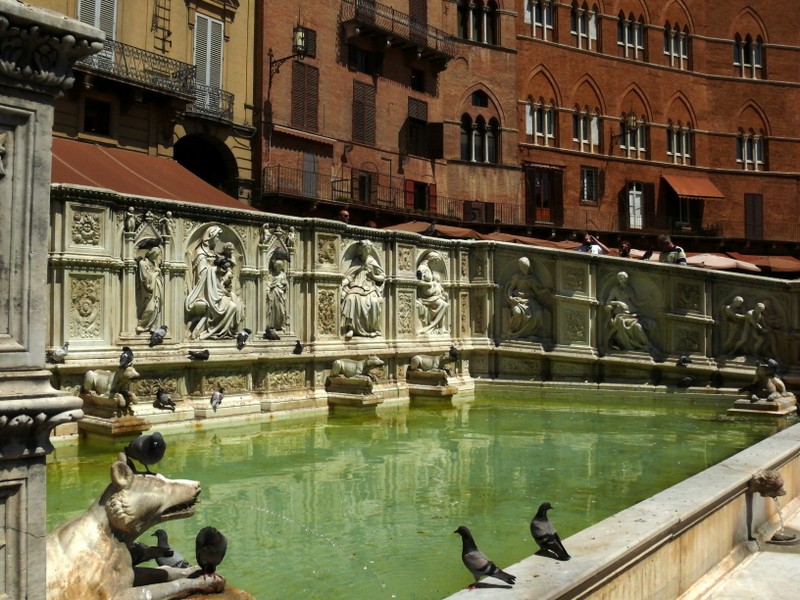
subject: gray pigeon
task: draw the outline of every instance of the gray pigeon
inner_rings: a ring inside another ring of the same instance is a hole
[[[552,507],[549,502],[544,502],[540,506],[530,525],[531,534],[541,550],[536,554],[539,554],[567,562],[571,557],[567,552],[561,541],[559,536],[554,527],[547,517],[547,513]]]
[[[204,361],[209,359],[210,352],[207,348],[202,350],[188,350],[188,358],[191,360],[197,360]]]
[[[141,563],[164,557],[170,557],[173,555],[173,551],[169,548],[165,548],[157,546],[150,546],[141,542],[134,542],[128,546],[132,561],[132,566],[135,566]]]
[[[176,406],[170,395],[167,394],[163,389],[164,388],[159,387],[156,393],[156,397],[154,403],[154,407],[164,410],[164,409],[173,411],[174,413]]]
[[[134,472],[137,472],[131,461],[132,459],[137,461],[144,465],[148,474],[154,474],[149,470],[149,466],[157,463],[163,458],[166,448],[166,443],[159,431],[152,434],[139,436],[130,442],[124,449],[125,454],[128,459],[128,464]]]
[[[196,559],[197,563],[205,574],[213,574],[217,566],[222,562],[227,550],[227,541],[225,536],[214,527],[208,526],[199,531],[196,538]]]
[[[475,583],[468,586],[470,590],[475,587],[480,579],[485,576],[490,576],[501,580],[513,586],[517,577],[503,571],[498,567],[485,555],[478,549],[470,531],[466,526],[462,525],[456,529],[454,533],[461,535],[462,541],[462,560],[467,569],[469,570],[475,579]]]
[[[223,399],[224,395],[224,388],[220,387],[217,391],[214,391],[210,399],[210,403],[214,412],[216,412]]]
[[[168,331],[168,328],[165,324],[160,327],[152,332],[150,338],[149,343],[149,347],[154,347],[163,343],[163,341],[166,336]]]
[[[158,538],[157,546],[169,550],[173,553],[169,556],[166,555],[156,559],[156,563],[160,566],[165,566],[179,568],[187,568],[191,566],[179,552],[171,548],[169,544],[167,531],[158,528],[152,535]]]
[[[129,346],[124,346],[121,354],[119,360],[119,368],[123,369],[127,367],[133,363],[134,357],[133,352]]]
[[[237,345],[237,349],[241,351],[245,346],[251,333],[251,329],[245,328],[237,333],[236,339]]]
[[[63,346],[54,350],[46,352],[46,361],[53,363],[63,363],[65,358],[69,353],[69,342],[65,342]]]
[[[263,339],[267,340],[274,341],[280,340],[280,338],[272,327],[267,327],[264,332]]]

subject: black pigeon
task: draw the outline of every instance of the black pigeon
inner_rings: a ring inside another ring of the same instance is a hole
[[[677,382],[677,387],[685,389],[686,388],[693,386],[695,382],[694,378],[690,376],[686,376],[681,379]]]
[[[245,328],[237,333],[236,339],[237,345],[237,349],[241,351],[245,346],[250,335],[252,333],[250,329]]]
[[[210,353],[208,349],[201,350],[188,350],[188,358],[191,360],[197,360],[204,361],[209,359]]]
[[[214,527],[208,526],[199,531],[196,538],[196,560],[198,565],[202,570],[204,574],[213,574],[218,566],[223,560],[227,550],[227,540],[225,536]]]
[[[280,338],[277,334],[273,328],[267,327],[264,332],[263,339],[268,340],[275,341],[280,340]]]
[[[69,353],[69,342],[65,342],[63,346],[54,350],[46,352],[46,361],[53,363],[63,363],[65,358]]]
[[[224,395],[224,388],[220,387],[217,391],[214,391],[211,397],[210,401],[213,411],[216,412],[218,407],[221,403],[223,399]]]
[[[461,524],[454,533],[460,534],[462,539],[462,560],[467,569],[471,572],[476,581],[468,587],[471,589],[477,584],[481,577],[488,576],[494,577],[513,585],[517,577],[503,571],[478,549],[469,529],[465,526]]]
[[[127,367],[133,363],[134,357],[133,352],[130,347],[124,346],[121,354],[119,360],[119,368],[123,369]]]
[[[154,474],[149,470],[149,466],[157,463],[163,458],[166,448],[166,443],[159,431],[152,434],[139,436],[130,442],[124,449],[125,454],[128,459],[128,464],[134,472],[137,472],[132,463],[131,459],[135,460],[144,465],[147,473]]]
[[[532,536],[541,549],[539,553],[549,557],[564,561],[570,560],[571,556],[567,552],[562,543],[559,536],[551,522],[548,520],[547,513],[552,507],[549,502],[544,502],[540,506],[536,514],[531,521],[530,528]]]
[[[687,367],[692,362],[690,357],[687,355],[683,355],[678,359],[677,364],[677,366],[682,367]]]
[[[457,348],[453,345],[452,344],[449,350],[449,356],[452,360],[457,361],[459,358],[459,353]]]
[[[158,528],[153,534],[153,536],[157,537],[158,542],[157,543],[158,547],[163,548],[167,550],[171,550],[171,555],[166,555],[156,559],[156,563],[160,566],[166,566],[178,568],[187,568],[191,566],[179,552],[171,548],[169,544],[167,531]]]
[[[298,355],[302,354],[303,350],[303,344],[299,341],[301,340],[297,340],[294,348],[292,352],[293,354]]]
[[[150,546],[141,542],[134,542],[128,546],[132,561],[132,567],[151,560],[166,557],[170,557],[173,555],[173,551],[169,547],[165,548],[157,546]]]
[[[653,253],[653,250],[647,250],[643,255],[641,259],[644,260],[648,260],[652,257]]]
[[[171,398],[160,386],[157,390],[155,399],[154,404],[155,407],[161,409],[175,411],[176,406],[174,402]]]
[[[435,223],[432,222],[422,233],[422,235],[430,236],[434,236],[436,233],[436,228]]]
[[[167,334],[168,328],[165,324],[160,327],[152,332],[150,338],[149,343],[149,347],[154,347],[163,343],[163,341]]]
[[[139,249],[150,249],[159,246],[163,245],[163,240],[159,237],[154,237],[150,238],[145,238],[139,241],[135,246]]]

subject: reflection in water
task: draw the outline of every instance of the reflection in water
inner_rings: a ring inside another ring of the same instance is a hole
[[[460,540],[452,532],[460,523],[470,526],[483,550],[503,566],[536,552],[527,527],[536,507],[546,499],[554,504],[553,517],[563,538],[644,499],[773,433],[783,422],[750,418],[718,419],[728,403],[600,394],[575,399],[574,392],[526,391],[526,400],[510,400],[512,393],[458,407],[400,409],[376,416],[357,413],[185,433],[164,431],[169,449],[158,470],[170,477],[200,479],[204,490],[194,518],[164,523],[174,547],[189,558],[197,530],[210,523],[225,533],[231,545],[221,570],[231,584],[259,596],[310,599],[442,598],[471,582],[460,561]],[[83,511],[108,483],[110,463],[124,445],[97,442],[56,449],[48,461],[48,525],[49,529]]]

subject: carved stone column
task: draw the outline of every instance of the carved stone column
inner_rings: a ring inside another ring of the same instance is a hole
[[[16,0],[0,0],[0,212],[4,217],[0,221],[0,516],[2,548],[0,555],[0,597],[45,600],[45,559],[46,507],[45,456],[53,449],[48,438],[55,425],[82,418],[81,399],[53,389],[45,365],[45,330],[47,322],[46,287],[53,109],[54,99],[73,84],[72,66],[76,61],[102,49],[103,32],[53,12],[31,7]]]

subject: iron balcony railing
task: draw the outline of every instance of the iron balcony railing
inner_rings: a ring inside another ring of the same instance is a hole
[[[186,110],[187,114],[193,114],[202,116],[217,120],[232,122],[233,118],[234,94],[217,87],[206,85],[199,83],[195,83],[193,87],[194,91],[194,101]]]
[[[337,179],[325,174],[311,172],[279,165],[264,167],[263,174],[263,193],[267,196],[296,197],[311,200],[338,202],[352,206],[362,206],[385,211],[409,215],[413,219],[441,219],[455,222],[478,223],[493,223],[500,222],[511,225],[523,223],[521,207],[509,204],[493,203],[478,203],[474,201],[439,196],[423,199],[424,207],[407,201],[406,191],[401,187],[371,184],[369,191],[354,189],[352,179]],[[475,211],[475,204],[491,205],[491,210]]]
[[[188,100],[194,99],[195,66],[126,44],[111,39],[107,39],[101,52],[80,60],[76,66],[115,79]]]
[[[437,28],[428,25],[390,7],[370,0],[343,0],[340,19],[342,23],[353,22],[381,32],[412,44],[448,60],[456,57],[456,45],[455,38],[449,34]]]

